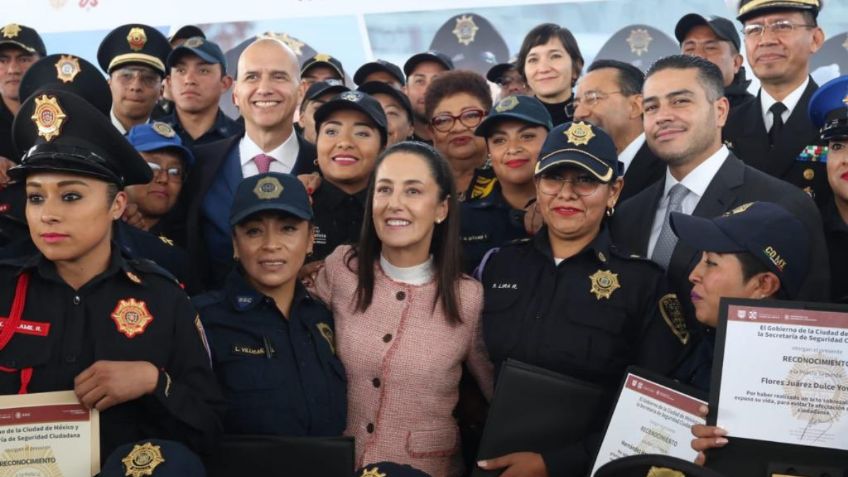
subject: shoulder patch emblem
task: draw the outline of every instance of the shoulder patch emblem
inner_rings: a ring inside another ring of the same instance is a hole
[[[122,333],[129,338],[133,338],[138,335],[142,334],[153,319],[144,301],[136,300],[132,298],[128,298],[119,301],[112,313],[111,317],[116,324],[118,331]]]
[[[674,334],[685,346],[688,342],[690,336],[683,313],[681,304],[675,294],[669,293],[660,298],[659,303],[659,309],[662,316],[666,323]]]
[[[335,354],[334,333],[328,324],[323,322],[319,322],[316,326],[318,330],[321,335],[328,343],[333,354]]]

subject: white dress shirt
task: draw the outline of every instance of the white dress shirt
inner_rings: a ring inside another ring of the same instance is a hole
[[[785,124],[800,100],[810,81],[809,75],[804,82],[799,87],[794,90],[781,101],[787,109],[781,114],[784,124]],[[761,88],[760,93],[761,104],[763,117],[766,131],[771,129],[773,122],[773,117],[769,110],[771,106],[777,102],[765,89]]]
[[[636,137],[618,156],[618,160],[623,163],[624,168],[620,173],[624,175],[635,157],[636,154],[645,142],[645,135],[644,132]]]
[[[723,145],[720,149],[684,177],[682,181],[677,181],[671,174],[667,167],[666,171],[665,184],[663,194],[656,210],[648,246],[647,256],[651,257],[663,225],[669,204],[669,192],[673,186],[679,183],[683,185],[688,191],[681,204],[681,212],[688,215],[692,214],[710,183],[729,155],[729,150]]]
[[[127,135],[128,131],[122,124],[119,120],[114,113],[114,110],[110,110],[110,118],[112,123],[121,134],[125,136]],[[150,123],[150,118],[149,117],[144,123]]]
[[[258,174],[259,170],[253,158],[260,154],[265,154],[274,158],[269,167],[270,172],[291,173],[295,165],[299,150],[299,146],[296,134],[293,129],[287,140],[273,150],[268,152],[264,151],[251,139],[247,133],[242,138],[239,143],[239,149],[242,177],[246,178]]]

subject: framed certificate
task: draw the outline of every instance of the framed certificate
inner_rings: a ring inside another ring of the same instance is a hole
[[[710,424],[726,428],[729,434],[729,445],[708,453],[707,466],[722,470],[732,470],[725,466],[747,465],[747,472],[764,472],[776,463],[825,465],[840,462],[848,468],[848,338],[848,306],[765,300],[722,299],[710,396]]]
[[[0,396],[0,475],[25,475],[34,477],[71,476],[93,476],[100,471],[99,438],[99,415],[97,411],[85,408],[78,400],[73,391]]]
[[[692,462],[698,454],[691,447],[691,425],[705,423],[698,413],[699,406],[707,404],[705,394],[638,367],[630,367],[625,374],[616,403],[609,420],[603,440],[593,466],[592,475],[604,464],[623,457],[639,454],[655,454],[668,455]]]

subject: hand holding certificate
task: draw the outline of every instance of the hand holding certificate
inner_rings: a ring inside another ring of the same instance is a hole
[[[36,477],[61,475],[66,476],[79,476],[94,475],[99,472],[99,415],[97,410],[90,410],[80,404],[73,391],[4,396],[0,396],[0,475],[24,475]]]

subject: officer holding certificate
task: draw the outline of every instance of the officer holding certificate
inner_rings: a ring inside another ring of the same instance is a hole
[[[72,389],[83,406],[100,410],[100,455],[105,457],[123,443],[151,437],[174,439],[200,450],[214,442],[220,428],[216,408],[221,400],[205,347],[202,327],[189,301],[173,277],[150,261],[128,259],[112,241],[115,221],[119,220],[128,202],[124,186],[151,181],[151,169],[98,109],[72,93],[46,88],[24,102],[13,127],[16,147],[27,152],[9,174],[26,187],[26,218],[37,253],[0,262],[0,314],[3,324],[0,334],[0,394],[11,395]]]

